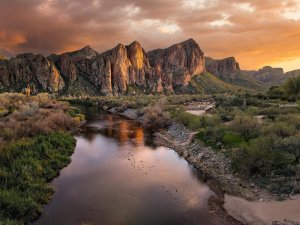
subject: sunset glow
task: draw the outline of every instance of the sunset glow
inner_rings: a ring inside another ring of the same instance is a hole
[[[95,50],[101,52],[111,48],[120,43],[128,44],[135,40],[140,42],[146,51],[167,46],[190,38],[194,38],[208,57],[219,58],[234,56],[239,61],[242,69],[257,69],[265,65],[281,67],[286,71],[300,68],[300,0],[294,0],[209,0],[118,0],[112,1],[102,0],[3,0],[0,3],[0,54],[10,57],[23,52],[41,53],[45,55],[78,49],[90,44]]]

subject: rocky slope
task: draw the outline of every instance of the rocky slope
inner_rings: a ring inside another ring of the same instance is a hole
[[[119,44],[114,48],[100,54],[88,46],[77,51],[64,53],[60,55],[53,54],[46,58],[40,55],[26,54],[19,55],[15,58],[0,61],[0,90],[5,91],[21,91],[29,87],[32,93],[45,92],[56,93],[60,95],[70,95],[74,96],[93,95],[122,95],[134,90],[150,93],[155,92],[169,92],[180,91],[187,86],[194,75],[201,74],[205,71],[204,55],[198,44],[192,38],[165,49],[159,49],[146,53],[139,43],[136,41],[127,46]]]
[[[234,57],[230,57],[222,59],[213,59],[209,57],[205,57],[205,60],[206,70],[210,73],[216,76],[222,80],[223,81],[234,85],[252,89],[252,88],[256,89],[260,89],[262,88],[261,83],[260,83],[249,76],[245,75],[241,70],[239,64]]]

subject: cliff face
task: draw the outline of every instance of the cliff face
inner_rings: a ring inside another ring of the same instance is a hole
[[[205,63],[207,71],[212,74],[219,78],[223,81],[234,85],[246,88],[255,89],[260,89],[262,84],[257,81],[251,77],[246,75],[243,71],[241,71],[239,64],[234,57],[230,57],[218,60],[207,57],[205,57]]]
[[[25,88],[30,84],[34,93],[45,91],[52,93],[57,92],[64,94],[78,95],[87,94],[95,95],[99,94],[106,95],[121,95],[127,93],[129,85],[138,88],[144,92],[156,92],[180,90],[183,87],[187,86],[192,77],[205,71],[204,55],[198,44],[194,40],[190,39],[165,49],[156,50],[146,53],[139,43],[135,41],[129,45],[118,44],[115,48],[99,54],[88,46],[77,51],[69,52],[59,55],[54,54],[46,58],[40,55],[24,54],[10,60],[2,60],[0,63],[0,86],[5,87],[5,90],[11,90],[20,91]]]
[[[0,83],[1,89],[7,91],[12,91],[10,90],[21,92],[26,88],[30,87],[31,93],[35,94],[41,92],[49,92],[51,93],[60,91],[64,86],[64,81],[61,76],[60,73],[55,66],[53,62],[50,61],[46,58],[41,55],[36,55],[28,53],[24,54],[19,54],[16,58],[12,58],[8,60],[0,60]]]
[[[168,48],[164,49],[160,49],[148,52],[147,55],[149,59],[150,65],[153,70],[149,77],[150,87],[153,90],[159,91],[166,90],[172,91],[188,85],[189,82],[194,75],[199,74],[205,72],[204,54],[197,43],[192,39],[174,45]]]
[[[208,57],[205,57],[205,63],[207,71],[212,74],[220,78],[225,76],[229,76],[235,73],[240,71],[240,67],[238,63],[234,57],[230,57],[218,60],[213,59]]]
[[[266,66],[256,71],[243,71],[243,72],[256,80],[268,85],[278,85],[285,81],[288,77],[284,72],[282,68],[273,68],[270,66]]]

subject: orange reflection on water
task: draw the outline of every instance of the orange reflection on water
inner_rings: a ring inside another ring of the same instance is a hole
[[[137,145],[141,145],[144,144],[144,132],[142,128],[140,127],[138,127],[135,132],[136,143]]]
[[[128,127],[129,127],[128,121],[124,120],[121,120],[119,123],[119,140],[120,142],[124,142],[128,141],[129,137],[129,131]]]
[[[112,127],[113,121],[113,117],[110,113],[107,117],[107,120],[109,124],[107,128],[107,135],[110,137],[114,136],[113,135],[113,125]]]

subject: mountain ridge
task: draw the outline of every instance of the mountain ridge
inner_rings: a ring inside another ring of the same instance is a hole
[[[88,45],[78,50],[67,52],[60,54],[53,54],[46,57],[39,54],[27,53],[19,54],[15,57],[8,59],[4,58],[0,60],[0,91],[14,91],[21,92],[30,89],[32,94],[36,94],[40,92],[47,92],[59,95],[85,96],[90,95],[100,95],[115,96],[135,93],[130,90],[138,90],[139,93],[182,93],[187,91],[191,84],[201,80],[200,78],[192,79],[197,75],[207,75],[202,78],[212,86],[214,82],[222,90],[238,89],[238,87],[249,89],[257,89],[262,87],[263,81],[253,75],[258,71],[247,71],[241,70],[239,64],[234,57],[229,57],[222,59],[214,59],[206,56],[198,44],[194,39],[189,39],[182,42],[174,44],[164,49],[157,49],[146,52],[138,41],[134,41],[128,45],[118,44],[113,48],[100,53],[95,50]],[[232,86],[221,83],[207,73],[211,74],[222,81],[231,84]],[[298,74],[297,70],[290,74]],[[200,88],[194,88],[195,91]]]

